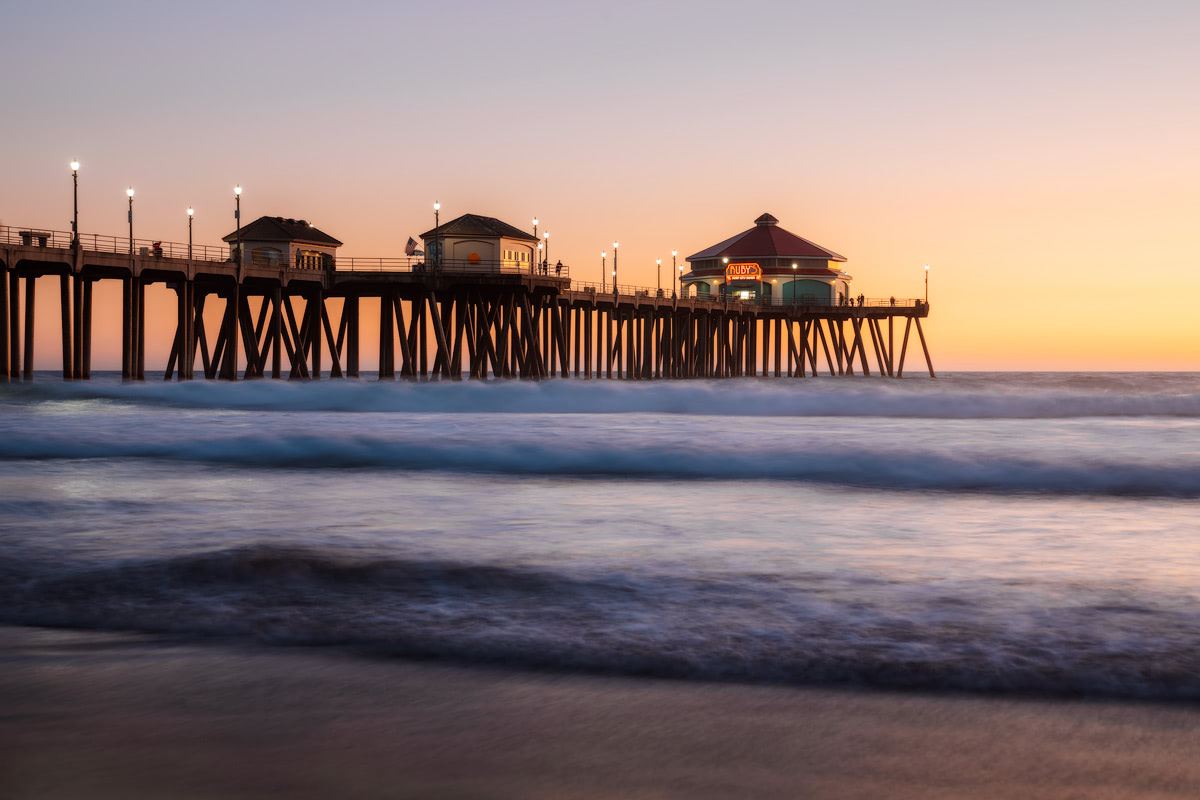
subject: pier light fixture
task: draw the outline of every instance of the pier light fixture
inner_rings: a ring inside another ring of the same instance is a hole
[[[532,220],[533,228],[533,235],[535,240],[538,240],[538,235],[537,231],[539,219],[535,216]]]
[[[192,259],[192,241],[194,210],[190,205],[187,209],[188,221],[188,259]]]
[[[657,288],[660,293],[661,291],[661,269],[662,259],[656,259],[656,272]]]
[[[602,292],[606,290],[607,269],[606,266],[606,251],[601,251],[602,265],[602,269],[601,273],[602,279]]]
[[[925,272],[925,303],[928,304],[928,288],[929,272],[930,266],[926,264],[924,268]]]
[[[78,172],[80,165],[77,159],[70,162],[73,179],[73,209],[72,232],[72,247],[77,249],[79,245],[78,216]]]
[[[548,266],[549,252],[549,241],[550,235],[548,231],[543,233],[545,244],[545,259],[544,264]],[[546,271],[548,272],[548,268]]]
[[[235,202],[235,215],[237,243],[237,257],[236,262],[239,269],[239,279],[240,277],[240,269],[243,263],[242,254],[242,245],[240,229],[240,196],[242,192],[242,187],[238,184],[234,186]]]
[[[435,238],[433,244],[433,249],[434,263],[435,267],[440,266],[441,256],[441,244],[440,235],[435,234]],[[435,231],[440,225],[440,201],[434,201],[433,205],[433,209],[435,213]]]
[[[618,293],[617,282],[618,254],[619,243],[615,240],[613,243],[614,259],[614,265],[612,273],[613,283],[613,288],[614,296]]]
[[[127,190],[128,206],[129,245],[129,253],[132,258],[134,251],[133,228],[133,198],[136,192],[131,185]]]

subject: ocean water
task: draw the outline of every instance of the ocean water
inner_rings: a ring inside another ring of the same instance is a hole
[[[338,646],[406,658],[686,679],[1085,696],[1200,700],[1200,374],[974,374],[896,381],[867,378],[647,382],[561,381],[480,383],[270,382],[123,385],[111,375],[78,385],[51,380],[0,386],[0,623],[158,632],[203,640],[243,638],[292,647]]]

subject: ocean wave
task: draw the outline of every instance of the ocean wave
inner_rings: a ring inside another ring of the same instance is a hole
[[[262,381],[122,384],[99,381],[90,383],[53,382],[0,386],[0,399],[18,403],[89,401],[187,408],[291,412],[478,413],[515,414],[615,414],[648,413],[738,416],[860,416],[965,419],[1021,419],[1091,417],[1200,417],[1200,376],[1063,375],[1052,378],[1024,375],[989,374],[984,376],[952,376],[933,382],[925,379],[900,381],[869,378],[627,382],[578,380],[462,382],[382,382],[351,380],[312,382]]]
[[[489,439],[458,434],[441,437],[411,434],[291,433],[231,434],[128,435],[120,431],[91,437],[74,431],[11,432],[0,441],[0,460],[33,459],[143,459],[262,468],[305,469],[380,469],[431,472],[591,478],[725,480],[778,480],[895,490],[929,490],[1200,498],[1200,454],[1186,452],[1167,458],[1103,456],[1045,448],[1028,453],[989,450],[986,446],[944,447],[940,442],[892,444],[856,440],[845,443],[758,441],[749,449],[735,437],[609,437],[597,436]]]
[[[1138,596],[1113,588],[973,582],[959,585],[854,580],[852,576],[719,573],[686,577],[642,573],[570,574],[547,568],[398,559],[373,561],[321,550],[258,546],[74,571],[32,572],[27,565],[0,562],[0,620],[12,623],[247,637],[275,644],[344,646],[407,657],[434,658],[463,663],[712,680],[1117,697],[1200,699],[1200,611],[1195,598]]]

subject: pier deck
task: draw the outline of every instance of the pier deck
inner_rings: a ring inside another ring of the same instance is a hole
[[[930,309],[922,300],[875,299],[852,305],[763,303],[726,296],[675,297],[673,293],[631,286],[600,286],[571,280],[568,267],[555,274],[535,274],[499,263],[427,263],[411,258],[337,258],[332,269],[303,269],[279,261],[236,264],[225,249],[82,234],[76,244],[70,232],[0,226],[0,380],[33,378],[36,279],[58,275],[64,380],[86,380],[91,374],[93,284],[104,280],[121,281],[122,376],[145,380],[145,287],[159,282],[176,293],[176,327],[164,379],[191,380],[197,359],[208,379],[357,377],[360,373],[361,299],[378,299],[379,378],[461,379],[566,377],[628,379],[851,375],[902,377],[910,335],[915,328],[929,376],[935,375],[921,323]],[[204,324],[204,309],[220,302],[222,319],[210,332]]]

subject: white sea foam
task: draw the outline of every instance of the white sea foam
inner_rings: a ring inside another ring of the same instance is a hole
[[[1188,373],[1175,376],[1099,375],[1020,376],[995,373],[946,377],[935,382],[924,378],[900,381],[871,378],[627,382],[574,380],[413,383],[361,381],[282,382],[274,381],[121,384],[116,382],[68,383],[50,382],[0,389],[0,397],[12,402],[53,400],[95,400],[187,408],[258,410],[423,413],[427,412],[577,414],[644,413],[738,416],[869,416],[960,419],[983,418],[1048,418],[1138,416],[1200,417],[1200,377]]]
[[[761,442],[749,449],[737,435],[674,438],[661,434],[603,437],[581,430],[577,436],[537,436],[535,431],[497,437],[461,433],[439,435],[395,429],[377,434],[348,431],[243,433],[224,429],[211,433],[176,433],[149,425],[141,431],[114,430],[99,435],[79,430],[10,432],[0,441],[1,459],[148,459],[179,462],[191,461],[247,467],[326,469],[355,468],[587,477],[788,480],[903,490],[948,490],[1200,497],[1200,453],[1181,453],[1170,459],[1110,456],[1044,449],[1029,454],[978,447],[946,448],[941,441],[897,447],[892,443],[855,437],[841,444],[817,435],[813,443]]]

